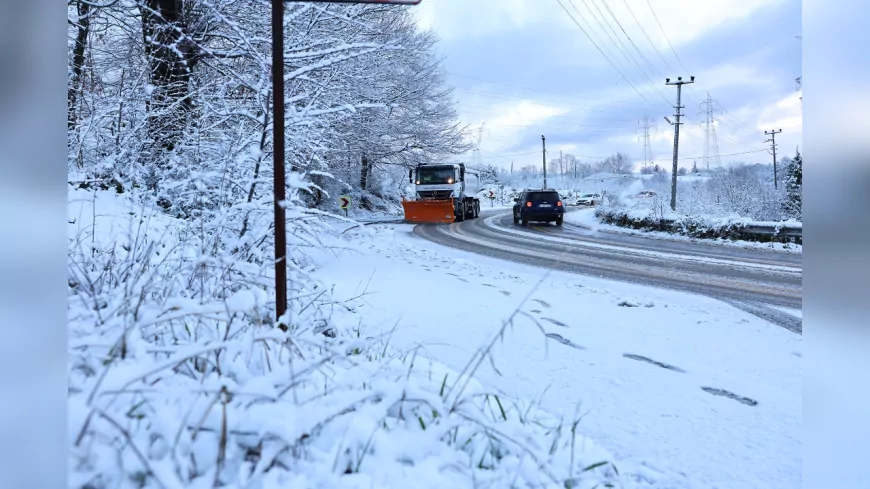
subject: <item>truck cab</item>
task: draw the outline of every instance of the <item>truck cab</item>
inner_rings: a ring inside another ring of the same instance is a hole
[[[477,195],[480,189],[480,180],[479,173],[469,169],[462,162],[441,164],[421,165],[409,170],[409,182],[413,184],[415,201],[403,202],[406,212],[406,220],[413,222],[460,222],[468,218],[474,218],[479,215],[480,207]],[[453,209],[453,216],[449,217],[444,211]]]

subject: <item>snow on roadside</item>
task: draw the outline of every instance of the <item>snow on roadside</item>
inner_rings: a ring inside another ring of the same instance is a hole
[[[229,261],[227,255],[210,256],[199,243],[205,232],[131,200],[128,195],[73,190],[69,195],[69,411],[70,487],[250,487],[254,488],[487,487],[525,486],[586,488],[611,483],[623,487],[649,487],[643,479],[619,477],[608,452],[571,428],[572,418],[560,418],[538,409],[533,399],[512,399],[474,378],[486,356],[471,357],[469,372],[399,347],[373,327],[368,298],[333,297],[329,273],[320,274],[321,279],[291,305],[292,323],[285,333],[269,323],[270,292],[259,285],[271,267]],[[500,338],[497,329],[462,345],[469,353]],[[323,263],[342,251],[332,248],[314,257]],[[365,277],[348,274],[339,284]],[[326,325],[335,335],[318,334]],[[301,276],[291,268],[291,281]]]
[[[796,487],[801,478],[801,337],[710,298],[554,272],[538,284],[545,271],[441,247],[414,237],[410,225],[377,225],[346,232],[359,250],[338,257],[324,254],[318,258],[324,282],[335,283],[335,297],[360,297],[359,311],[368,318],[372,335],[379,330],[399,349],[413,349],[454,369],[461,369],[506,316],[518,308],[520,318],[499,344],[492,366],[482,368],[479,379],[508,397],[527,400],[540,399],[543,410],[570,416],[579,403],[584,417],[577,430],[606,445],[616,457],[615,464],[626,478],[659,487]]]
[[[566,223],[589,228],[596,231],[636,235],[653,238],[680,241],[701,242],[714,245],[728,246],[751,249],[762,249],[793,253],[802,253],[802,245],[791,243],[787,244],[771,242],[767,243],[738,240],[714,239],[698,239],[666,232],[656,231],[646,231],[622,227],[601,222],[595,215],[595,208],[585,208],[566,213],[564,219]]]

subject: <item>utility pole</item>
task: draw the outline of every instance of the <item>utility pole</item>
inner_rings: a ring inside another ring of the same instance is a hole
[[[771,136],[771,138],[764,141],[771,143],[771,152],[773,156],[774,183],[776,189],[778,186],[777,179],[776,150],[775,135],[783,131],[780,129],[777,130],[765,131],[765,135]]]
[[[674,136],[673,157],[671,189],[671,201],[670,206],[672,210],[676,210],[677,177],[678,165],[679,131],[681,112],[681,90],[682,85],[687,84],[694,83],[695,76],[690,76],[691,81],[685,81],[679,76],[675,82],[671,82],[670,78],[666,78],[666,85],[675,85],[677,88],[677,101],[675,107],[676,111],[674,115],[676,121],[672,123],[666,116],[665,119],[674,126]]]
[[[286,313],[288,304],[287,284],[286,235],[286,213],[284,208],[286,204],[285,155],[285,107],[284,72],[285,68],[284,57],[284,1],[291,3],[305,1],[316,3],[336,3],[337,0],[271,0],[271,32],[272,42],[271,71],[272,83],[273,139],[273,183],[274,205],[274,237],[275,247],[274,252],[275,278],[276,322],[281,330],[286,331],[288,326],[280,322],[282,316]],[[418,5],[423,0],[339,0],[343,3],[367,4],[376,3],[383,4]]]
[[[545,137],[546,136],[542,135],[543,161],[543,189],[547,189],[547,177],[546,156],[546,152]]]
[[[284,2],[273,0],[271,5],[272,63],[271,69],[272,81],[273,131],[273,177],[275,246],[274,251],[276,298],[276,322],[283,331],[288,327],[280,322],[286,311],[288,303],[287,294],[286,232],[285,193],[285,141],[284,78]]]
[[[560,168],[560,173],[564,178],[564,173],[563,156],[563,152],[564,151],[560,150],[560,158],[559,162]]]

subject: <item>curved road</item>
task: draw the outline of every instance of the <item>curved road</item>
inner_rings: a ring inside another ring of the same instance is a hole
[[[440,244],[494,257],[546,268],[700,294],[727,302],[743,310],[797,333],[802,332],[802,320],[771,306],[802,309],[802,255],[756,249],[747,249],[685,241],[662,239],[600,231],[566,223],[561,228],[551,224],[531,224],[527,227],[513,225],[511,211],[483,211],[479,218],[449,225],[421,224],[413,228],[416,235]]]

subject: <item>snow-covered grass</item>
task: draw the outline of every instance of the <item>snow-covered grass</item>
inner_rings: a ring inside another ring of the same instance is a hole
[[[745,248],[765,249],[795,253],[802,253],[802,245],[793,243],[765,242],[725,239],[701,239],[688,236],[660,231],[642,230],[619,226],[602,222],[600,218],[595,215],[596,208],[582,208],[565,214],[565,223],[590,228],[594,230],[625,234],[640,235],[652,238],[700,242],[701,241],[709,244]],[[800,226],[800,223],[788,223],[794,225]]]
[[[356,249],[336,255],[321,253],[317,259],[324,282],[335,283],[335,298],[355,297],[365,293],[358,311],[368,319],[368,333],[389,335],[390,344],[401,350],[418,347],[420,354],[460,371],[500,326],[505,312],[520,308],[515,324],[493,350],[494,364],[482,364],[478,374],[481,383],[511,399],[540,400],[542,410],[571,415],[579,404],[583,418],[576,429],[607,447],[622,476],[622,487],[700,488],[795,488],[801,481],[802,338],[714,299],[538,269],[450,249],[414,237],[410,225],[377,225],[347,232]]]
[[[286,332],[271,323],[269,260],[236,260],[223,251],[215,222],[194,224],[169,218],[123,194],[72,190],[69,207],[69,409],[70,487],[243,487],[354,488],[385,487],[604,487],[621,482],[611,455],[577,431],[578,417],[557,417],[542,410],[533,398],[513,398],[475,378],[497,359],[497,344],[524,327],[518,323],[525,302],[514,299],[514,306],[491,313],[494,327],[462,344],[469,355],[462,364],[442,362],[374,327],[367,294],[335,295],[332,283],[346,291],[345,284],[367,278],[350,269],[337,280],[334,271],[318,272],[311,266],[367,247],[357,239],[367,228],[350,233],[356,242],[343,244],[338,234],[329,237],[337,246],[320,248],[311,261],[298,260],[295,252],[290,266],[291,296]],[[422,297],[405,295],[392,300],[411,300],[423,314],[446,310]],[[408,318],[395,324],[398,336],[419,318]],[[393,283],[394,290],[409,289],[405,280]],[[623,487],[632,487],[632,480],[622,477]],[[350,260],[369,258],[354,252]]]

